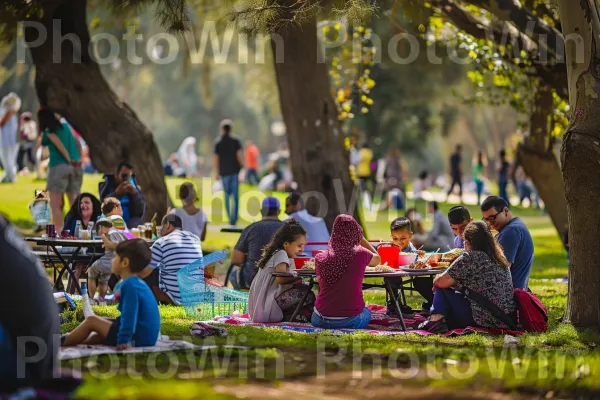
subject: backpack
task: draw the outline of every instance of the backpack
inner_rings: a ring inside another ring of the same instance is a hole
[[[546,332],[548,325],[548,314],[547,310],[535,294],[523,289],[514,289],[513,293],[516,305],[516,314],[512,315],[507,314],[483,295],[465,288],[463,292],[465,297],[475,302],[487,310],[497,319],[502,322],[512,330],[523,330],[527,332]]]
[[[523,289],[514,289],[514,295],[518,311],[518,323],[528,332],[546,332],[548,327],[548,314],[547,310],[535,294]]]

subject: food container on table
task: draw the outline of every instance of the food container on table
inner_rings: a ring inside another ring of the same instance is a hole
[[[56,236],[56,228],[54,224],[50,224],[46,226],[46,233],[49,238],[55,238]]]
[[[393,268],[397,268],[400,266],[399,261],[400,247],[392,243],[383,243],[378,246],[377,251],[381,259],[381,264],[386,264]]]
[[[61,236],[62,239],[69,239],[71,237],[70,230],[66,229],[62,231]]]
[[[414,253],[404,253],[400,252],[398,256],[398,266],[407,266],[412,264],[413,263],[417,260],[418,254]]]
[[[294,262],[296,269],[301,269],[304,265],[307,262],[311,260],[311,258],[309,257],[296,257],[292,260],[294,260]]]
[[[140,230],[138,228],[134,228],[130,230],[132,231],[131,232],[135,238],[140,238]]]

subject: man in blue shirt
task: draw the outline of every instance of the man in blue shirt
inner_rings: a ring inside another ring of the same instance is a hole
[[[473,221],[467,208],[463,206],[457,206],[450,209],[448,213],[448,219],[452,230],[455,235],[453,248],[464,249],[464,231],[468,224]]]
[[[130,229],[136,227],[143,222],[146,206],[142,192],[135,178],[132,165],[126,162],[121,162],[118,167],[115,175],[105,174],[104,181],[100,183],[99,189],[100,193],[100,201],[102,202],[109,197],[114,197],[119,199],[123,213],[123,218]]]
[[[286,198],[286,212],[289,216],[288,219],[293,218],[299,222],[302,227],[307,231],[307,242],[328,242],[330,237],[325,221],[321,218],[313,216],[304,208],[304,202],[300,194],[295,192]],[[312,251],[327,249],[327,244],[323,245],[309,245],[305,246],[305,252],[310,256]]]
[[[511,264],[511,272],[514,288],[527,289],[530,274],[534,257],[534,245],[529,231],[521,219],[513,216],[505,200],[500,197],[494,196],[490,196],[482,203],[481,207],[483,219],[490,228],[499,232],[496,238],[502,247],[506,258]]]

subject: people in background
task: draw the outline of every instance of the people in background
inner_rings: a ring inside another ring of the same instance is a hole
[[[81,193],[72,205],[70,210],[65,217],[63,230],[69,230],[71,236],[75,235],[76,222],[79,221],[83,229],[86,229],[91,221],[95,223],[102,214],[101,205],[100,201],[93,195],[89,193]]]
[[[60,332],[59,311],[52,294],[46,271],[42,269],[38,258],[32,253],[32,249],[23,241],[15,227],[0,214],[0,253],[2,257],[0,263],[0,281],[5,283],[0,294],[0,330],[0,387],[4,393],[10,393],[20,388],[35,388],[48,383],[53,379],[58,363],[58,344],[55,338]],[[23,337],[27,340],[16,340]],[[40,353],[40,347],[45,350]],[[27,360],[37,360],[32,362]]]
[[[527,289],[532,266],[534,258],[534,247],[531,235],[526,226],[520,218],[514,217],[505,200],[496,196],[490,196],[482,203],[481,208],[484,220],[490,228],[499,232],[496,238],[503,250],[504,254],[510,265],[510,271],[512,278],[514,288]]]
[[[152,247],[152,256],[150,264],[141,276],[151,288],[157,300],[162,303],[171,304],[181,304],[181,296],[177,278],[177,272],[203,256],[200,239],[195,235],[182,229],[183,225],[181,218],[173,214],[168,214],[162,219],[161,236]]]
[[[384,186],[385,192],[389,192],[395,189],[404,192],[404,174],[400,152],[396,147],[392,147],[388,152],[385,158],[385,165],[383,177],[385,184]]]
[[[413,199],[417,200],[422,198],[422,193],[426,190],[431,186],[429,179],[429,175],[427,171],[421,171],[417,179],[413,181],[412,185]]]
[[[295,270],[294,263],[292,259],[302,252],[307,239],[305,230],[296,220],[290,219],[285,222],[275,234],[269,244],[264,248],[263,255],[257,265],[259,271],[252,282],[249,295],[248,310],[250,319],[255,322],[273,322],[290,321],[296,308],[308,292],[306,299],[296,321],[301,322],[310,322],[315,300],[315,296],[308,286],[303,284],[301,278],[293,277],[275,277],[272,273],[283,273],[292,274]]]
[[[259,180],[258,173],[260,157],[260,153],[258,148],[251,140],[247,140],[245,144],[245,155],[246,171],[246,175],[245,179],[248,184],[253,185],[259,185]]]
[[[421,243],[417,243],[416,237],[413,237],[413,243],[418,247],[422,246],[426,250],[435,251],[441,249],[445,249],[452,248],[454,241],[454,236],[447,218],[439,208],[438,203],[434,201],[429,204],[429,211],[433,216],[433,226],[430,232],[427,233],[425,240]]]
[[[112,271],[121,277],[122,281],[115,287],[115,296],[119,297],[118,309],[121,315],[114,320],[108,319],[94,315],[86,318],[83,323],[63,338],[63,346],[67,347],[82,344],[94,345],[101,344],[109,346],[115,346],[117,350],[123,350],[135,347],[143,347],[154,346],[158,339],[160,328],[160,316],[158,306],[155,299],[147,285],[140,279],[139,274],[143,271],[150,261],[151,256],[150,251],[145,241],[140,238],[119,243],[115,250],[115,255],[112,262]]]
[[[452,231],[455,235],[454,240],[454,244],[453,248],[464,249],[464,231],[468,224],[473,221],[467,208],[463,206],[455,206],[449,210],[448,214],[448,218]]]
[[[437,276],[434,280],[435,293],[430,318],[418,328],[434,333],[444,333],[451,329],[464,328],[468,326],[508,329],[503,323],[495,318],[491,312],[477,303],[466,298],[464,294],[455,291],[468,289],[484,296],[507,314],[514,314],[516,305],[514,299],[510,269],[510,264],[504,256],[501,247],[497,244],[485,223],[481,221],[476,221],[469,224],[465,230],[465,248],[466,252],[455,261],[446,272]]]
[[[406,211],[405,216],[411,221],[411,229],[413,233],[412,239],[412,243],[418,243],[421,247],[427,238],[427,234],[423,226],[421,214],[417,212],[416,208],[410,208]]]
[[[453,191],[457,184],[459,189],[459,193],[461,204],[462,202],[462,196],[463,192],[462,183],[463,170],[462,163],[462,147],[459,143],[457,146],[456,144],[455,152],[451,155],[449,163],[449,168],[450,174],[452,181],[450,188],[447,194],[447,199]]]
[[[177,152],[177,158],[179,162],[181,167],[184,171],[185,176],[192,177],[197,175],[198,161],[198,157],[196,147],[197,142],[195,138],[190,136],[185,139],[180,146]]]
[[[375,191],[373,186],[369,190],[367,185],[371,185],[372,181],[372,177],[371,162],[373,159],[373,152],[370,147],[368,143],[365,143],[359,151],[358,157],[359,159],[356,170],[356,173],[359,180],[361,189],[363,193],[367,193]]]
[[[288,220],[291,219],[298,221],[307,232],[307,240],[310,242],[329,242],[329,233],[325,221],[321,218],[312,216],[305,208],[304,201],[299,193],[294,192],[286,198],[286,214],[288,214]],[[306,245],[304,249],[310,255],[312,251],[322,250],[326,248],[326,245]]]
[[[184,169],[180,166],[178,158],[176,153],[172,153],[169,157],[165,163],[163,167],[164,168],[165,176],[185,177],[186,173]]]
[[[2,179],[2,183],[13,183],[16,181],[17,169],[17,160],[19,151],[18,132],[19,128],[18,115],[21,105],[21,99],[14,93],[10,93],[4,97],[0,103],[0,158],[4,171],[4,175]]]
[[[209,221],[206,212],[196,206],[198,199],[197,193],[192,182],[187,182],[182,184],[179,190],[179,197],[183,204],[183,208],[174,208],[170,213],[178,216],[182,221],[184,231],[190,232],[199,237],[201,241],[205,241],[207,232],[207,226]]]
[[[112,221],[106,218],[103,218],[97,221],[95,228],[98,235],[102,240],[105,251],[104,255],[94,262],[88,270],[88,294],[91,305],[95,302],[94,298],[97,288],[99,292],[99,297],[98,302],[103,302],[108,290],[108,284],[112,268],[112,260],[114,256],[114,251],[119,243],[128,240],[126,236],[114,227]]]
[[[60,122],[58,117],[50,108],[42,108],[38,113],[38,120],[42,136],[42,145],[49,147],[49,165],[46,189],[49,193],[53,220],[57,232],[62,232],[63,220],[64,197],[66,193],[69,204],[73,204],[80,193],[83,176],[81,168],[81,159],[82,149],[80,144],[67,124]]]
[[[126,162],[123,162],[118,165],[115,175],[106,174],[103,181],[100,185],[100,200],[103,201],[108,197],[113,197],[118,199],[121,205],[123,219],[129,228],[135,228],[143,222],[146,206],[142,191],[137,183],[132,165]]]
[[[376,251],[364,237],[362,228],[352,216],[343,214],[338,216],[334,222],[331,238],[326,252],[318,254],[315,258],[316,273],[320,288],[311,321],[314,326],[329,329],[349,328],[354,329],[364,329],[370,323],[371,313],[365,306],[362,289],[364,274],[367,266],[378,266],[381,260]]]
[[[228,120],[223,120],[220,125],[221,134],[214,147],[213,176],[215,180],[220,177],[223,186],[226,210],[229,220],[230,226],[235,226],[238,218],[239,200],[239,172],[244,166],[242,150],[242,146],[239,139],[235,138],[232,134],[232,121]]]
[[[477,205],[481,204],[481,197],[483,192],[484,186],[483,176],[484,168],[484,157],[483,152],[479,151],[477,155],[476,161],[473,167],[473,179],[475,184],[477,197]]]
[[[508,195],[507,189],[509,180],[510,165],[506,158],[506,152],[504,149],[500,151],[499,156],[500,156],[498,168],[498,175],[499,197],[505,200],[507,205],[510,205],[510,201]]]
[[[280,208],[280,203],[278,199],[274,197],[267,197],[263,200],[261,210],[262,218],[263,219],[250,225],[243,230],[237,243],[234,248],[231,258],[231,264],[240,267],[233,269],[229,278],[234,288],[238,290],[243,289],[249,289],[255,276],[258,272],[257,263],[262,257],[262,250],[272,239],[275,233],[282,226],[283,222],[279,220]]]
[[[31,112],[23,112],[19,119],[19,132],[20,146],[17,160],[18,170],[24,173],[27,171],[35,171],[37,167],[37,164],[35,155],[36,145],[39,135],[37,123],[36,123]],[[27,160],[30,168],[27,167],[26,162]]]

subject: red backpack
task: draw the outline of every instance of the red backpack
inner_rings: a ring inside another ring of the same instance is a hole
[[[518,314],[518,322],[526,332],[546,332],[548,327],[548,314],[547,310],[535,294],[522,289],[514,289],[514,295],[517,306]]]

